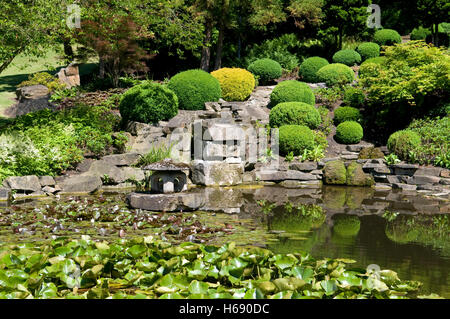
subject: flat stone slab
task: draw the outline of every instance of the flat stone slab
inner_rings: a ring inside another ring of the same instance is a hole
[[[101,159],[104,161],[112,165],[119,166],[130,166],[138,163],[139,160],[141,156],[139,153],[126,153],[122,154],[117,154],[105,156]]]
[[[198,193],[184,193],[162,194],[131,193],[127,197],[127,202],[132,208],[152,211],[165,212],[173,212],[182,210],[185,211],[196,211],[206,203],[203,195]]]
[[[289,169],[291,170],[304,171],[311,171],[316,170],[318,166],[317,163],[318,162],[294,162],[289,165]]]
[[[41,185],[38,177],[34,175],[29,175],[31,176],[11,177],[7,177],[3,183],[4,186],[9,188],[13,190],[23,191],[34,192],[41,190]]]
[[[142,168],[143,170],[160,171],[182,171],[189,170],[190,166],[184,163],[177,163],[173,161],[170,159],[165,159],[165,160],[155,163],[146,166]]]
[[[40,184],[42,187],[49,186],[54,186],[56,184],[54,178],[50,176],[42,176],[40,177],[39,178]]]
[[[287,171],[262,171],[256,172],[256,179],[262,181],[273,181],[275,182],[288,180],[309,181],[317,180],[319,178],[315,175],[294,170],[289,170]]]
[[[97,191],[102,185],[102,181],[100,177],[96,176],[77,175],[64,179],[61,185],[62,193],[91,193]]]

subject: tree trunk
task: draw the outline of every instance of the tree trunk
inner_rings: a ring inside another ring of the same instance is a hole
[[[343,36],[343,32],[341,28],[339,30],[339,39],[338,46],[338,50],[342,50]]]
[[[70,42],[70,39],[65,38],[63,41],[64,49],[64,51],[65,59],[70,62],[73,62],[74,58],[74,52]]]
[[[210,44],[212,36],[213,24],[212,20],[209,17],[206,22],[205,27],[206,31],[203,45],[201,59],[201,63],[200,68],[205,71],[209,73],[210,59],[210,54],[211,56],[210,48]]]
[[[219,33],[217,46],[215,63],[214,70],[217,70],[221,68],[222,57],[223,51],[223,47],[225,28],[223,23],[222,21],[219,27]]]
[[[433,42],[434,46],[438,47],[439,46],[439,42],[438,33],[439,33],[438,24],[433,24],[432,26],[432,30]]]
[[[103,57],[99,57],[99,78],[104,79],[105,77],[105,59]]]

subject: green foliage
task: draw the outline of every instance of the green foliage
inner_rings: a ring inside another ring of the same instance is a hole
[[[317,109],[312,105],[301,102],[285,102],[277,105],[271,109],[270,114],[270,123],[269,121],[271,127],[279,127],[283,125],[289,125],[291,124],[308,126],[309,128],[314,129],[318,127],[321,122],[321,118],[319,113]]]
[[[141,167],[145,166],[161,161],[165,159],[169,159],[171,158],[172,146],[167,147],[166,145],[161,145],[157,146],[152,146],[152,147],[149,152],[145,154],[140,158],[138,163],[136,165],[137,167]]]
[[[329,109],[332,109],[337,102],[343,98],[343,92],[341,88],[339,87],[332,87],[330,88],[324,88],[315,90],[316,102],[320,104],[321,104]]]
[[[361,114],[359,110],[353,107],[340,107],[335,110],[334,115],[334,121],[335,125],[338,125],[346,121],[352,121],[359,122],[361,119]]]
[[[332,58],[333,63],[337,63],[344,64],[348,66],[353,66],[356,64],[360,64],[361,62],[361,55],[357,52],[355,50],[351,50],[345,49],[347,50],[341,50],[335,53]]]
[[[333,219],[334,223],[333,227],[333,231],[340,236],[345,237],[352,237],[356,236],[359,232],[360,228],[360,221],[358,217],[359,216],[349,215],[335,215]]]
[[[348,86],[344,88],[344,95],[343,100],[344,104],[352,107],[359,108],[363,106],[365,101],[365,95],[363,90],[359,87],[354,87]]]
[[[383,29],[376,31],[374,35],[374,41],[381,46],[390,46],[395,44],[399,44],[402,42],[400,34],[396,31],[391,29]]]
[[[388,149],[393,153],[397,155],[401,160],[407,160],[409,156],[409,152],[414,150],[421,144],[421,140],[420,135],[413,131],[409,130],[403,130],[393,133],[389,138],[387,144]]]
[[[162,85],[150,82],[144,82],[143,84],[133,87],[123,94],[120,103],[120,112],[124,121],[134,121],[146,123],[156,123],[161,120],[168,120],[173,117],[178,113],[178,99],[173,91]]]
[[[249,65],[247,69],[257,77],[259,82],[263,85],[269,84],[282,76],[282,68],[280,64],[272,59],[265,58],[256,60]]]
[[[414,28],[412,31],[410,35],[410,39],[413,40],[424,40],[428,37],[427,36],[431,34],[431,31],[427,28],[425,28],[421,26],[417,27],[419,28]]]
[[[338,63],[335,63],[324,66],[316,73],[321,82],[325,82],[330,87],[337,85],[341,85],[353,82],[355,78],[354,72],[351,68],[346,65]]]
[[[46,72],[40,72],[42,73],[37,73],[30,75],[27,81],[24,81],[20,83],[17,87],[22,87],[36,85],[42,85],[46,86],[49,90],[51,92],[62,90],[66,88],[65,84],[59,81],[59,79]]]
[[[287,102],[303,102],[311,105],[315,105],[315,97],[313,92],[309,86],[305,83],[293,80],[288,80],[280,83],[275,87],[270,96],[270,102],[269,106],[273,107],[280,103]]]
[[[336,139],[339,143],[346,144],[355,144],[360,142],[360,141],[363,137],[363,129],[359,123],[354,121],[347,121],[338,125],[336,129]]]
[[[364,65],[370,63],[372,63],[380,65],[384,64],[386,61],[386,57],[382,56],[378,56],[380,57],[370,58],[364,61],[361,65],[361,67]],[[360,67],[360,71],[358,72],[361,72],[361,68]]]
[[[280,155],[286,155],[292,152],[296,156],[302,155],[305,150],[312,150],[314,147],[315,141],[314,143],[315,138],[314,134],[312,130],[305,126],[297,125],[284,125],[279,128],[279,135]]]
[[[359,45],[356,50],[360,55],[362,59],[362,61],[366,61],[367,59],[379,57],[380,53],[380,47],[378,44],[371,42],[364,42]]]
[[[171,78],[168,84],[168,88],[174,91],[178,98],[179,106],[180,109],[191,110],[203,110],[205,107],[205,102],[213,102],[218,101],[221,96],[221,90],[219,81],[210,74],[202,70],[190,70],[179,73]]]
[[[244,69],[238,68],[223,68],[218,70],[211,73],[211,75],[219,81],[222,93],[222,98],[228,101],[243,101],[247,99],[250,95],[255,87],[256,83],[253,74]]]
[[[331,118],[330,112],[327,107],[322,105],[318,109],[319,113],[321,117],[321,125],[319,126],[319,130],[325,134],[326,136],[330,134],[333,121],[332,116]]]
[[[396,164],[401,162],[401,161],[398,157],[397,155],[393,154],[388,154],[390,155],[384,156],[384,158],[385,160],[388,165],[391,165]]]
[[[317,73],[322,67],[329,64],[327,60],[323,58],[319,57],[310,57],[303,61],[299,69],[299,74],[302,78],[303,81],[310,83],[315,83],[319,82],[319,77],[318,79]]]

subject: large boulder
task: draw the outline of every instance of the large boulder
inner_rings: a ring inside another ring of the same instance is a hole
[[[326,163],[324,168],[323,171],[324,171],[323,178],[325,183],[331,185],[345,185],[346,183],[347,178],[346,174],[347,174],[346,168],[344,162],[340,160],[334,160],[336,161],[331,161]]]
[[[91,164],[90,168],[87,172],[82,174],[88,176],[96,176],[104,179],[108,179],[108,181],[114,184],[118,184],[124,182],[127,178],[123,170],[116,166],[111,164],[104,160],[99,160]]]
[[[108,155],[103,157],[102,160],[108,163],[109,164],[117,166],[130,166],[138,163],[138,162],[141,157],[141,155],[137,153],[126,153],[122,154],[118,154]]]
[[[4,186],[9,188],[12,190],[22,191],[27,192],[33,192],[40,191],[41,189],[41,185],[38,177],[34,175],[29,175],[31,176],[23,176],[19,177],[13,176],[6,178],[4,182],[3,183]]]
[[[71,64],[65,68],[62,68],[57,74],[58,79],[63,83],[65,84],[67,88],[71,88],[75,86],[80,86],[80,80],[79,69],[78,65],[72,64]]]
[[[362,166],[362,165],[356,162],[352,162],[347,168],[347,176],[346,181],[347,185],[352,186],[370,186],[374,185],[374,180],[372,176],[368,174],[364,173]]]
[[[49,90],[46,86],[42,85],[38,84],[40,85],[35,85],[22,87],[17,89],[16,92],[17,97],[20,102],[24,100],[34,100],[43,98],[47,98],[49,95]]]
[[[79,175],[75,175],[65,179],[64,180],[61,185],[62,193],[91,193],[97,191],[102,185],[102,181],[100,177],[96,176]]]
[[[133,208],[161,212],[159,211],[170,212],[183,210],[186,211],[192,211],[197,210],[204,205],[204,196],[198,193],[184,193],[162,194],[131,193],[127,197],[128,204]]]
[[[10,196],[10,189],[6,188],[4,188],[0,187],[0,201],[8,201]]]
[[[230,163],[215,161],[207,161],[197,160],[193,162],[192,169],[192,182],[196,184],[208,186],[227,186],[238,185],[242,183],[242,178],[244,171],[244,163]]]

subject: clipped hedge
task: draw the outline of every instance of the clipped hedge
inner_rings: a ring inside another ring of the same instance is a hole
[[[178,99],[175,93],[167,87],[160,84],[146,81],[142,84],[133,87],[123,94],[119,107],[122,118],[126,121],[128,120],[146,123],[155,123],[161,120],[168,120],[178,114]]]
[[[267,84],[272,82],[276,79],[280,78],[282,75],[282,69],[281,65],[277,62],[273,60],[268,58],[259,59],[250,64],[247,69],[256,76],[261,84]]]
[[[250,95],[255,87],[256,84],[254,75],[248,71],[244,69],[238,68],[223,68],[218,70],[211,73],[211,75],[219,81],[221,89],[222,94],[222,98],[228,101],[243,101],[247,99]]]
[[[341,123],[348,121],[353,121],[357,122],[361,120],[361,114],[359,110],[353,107],[347,107],[343,106],[345,107],[340,107],[335,110],[334,113],[334,121],[335,125],[339,125]]]
[[[279,144],[280,154],[284,156],[292,152],[296,156],[302,155],[305,149],[314,149],[314,135],[313,131],[306,126],[300,125],[284,125],[279,128]]]
[[[346,50],[341,50],[337,52],[333,55],[332,60],[335,63],[339,63],[344,64],[348,66],[353,66],[356,64],[360,64],[362,59],[361,60],[361,55],[357,52],[355,50],[345,49]]]
[[[178,98],[180,109],[191,110],[203,110],[205,107],[205,102],[218,101],[221,96],[221,90],[219,81],[210,74],[202,70],[190,70],[181,72],[172,77],[168,84],[168,88],[174,91]]]
[[[390,135],[389,140],[388,138],[387,146],[390,152],[395,153],[400,159],[404,160],[408,160],[409,151],[415,150],[421,143],[421,138],[419,134],[413,131],[409,130],[400,130]]]
[[[420,26],[420,27],[413,29],[410,35],[410,39],[413,40],[424,40],[428,37],[427,36],[431,34],[431,31],[427,28]]]
[[[391,29],[383,29],[376,31],[374,35],[374,42],[375,42],[381,46],[382,45],[393,45],[397,43],[401,43],[402,41],[400,34],[396,31]]]
[[[367,59],[379,57],[380,53],[380,47],[377,43],[371,42],[364,42],[359,45],[356,50],[360,55],[363,61],[367,60]]]
[[[294,80],[288,80],[280,83],[275,87],[270,96],[270,102],[269,106],[271,107],[275,106],[280,103],[287,102],[303,102],[311,105],[315,105],[315,97],[313,92],[311,88],[305,83]]]
[[[270,112],[270,123],[269,121],[271,127],[279,127],[285,125],[303,125],[307,126],[312,129],[316,129],[320,125],[321,121],[321,117],[317,109],[312,105],[301,102],[286,102],[276,105]]]
[[[360,141],[363,137],[363,129],[360,124],[354,121],[346,121],[344,122],[339,124],[336,129],[336,139],[339,143],[346,144],[355,144],[360,142]]]
[[[321,82],[325,82],[329,87],[334,86],[338,84],[345,84],[353,82],[355,78],[355,73],[351,68],[346,65],[338,63],[333,63],[335,64],[330,64],[323,67],[316,73],[319,78]]]
[[[303,61],[303,62],[300,66],[299,70],[299,74],[305,82],[314,83],[316,83],[320,81],[319,77],[317,76],[317,72],[324,66],[328,65],[329,63],[326,59],[319,57],[310,57]]]

